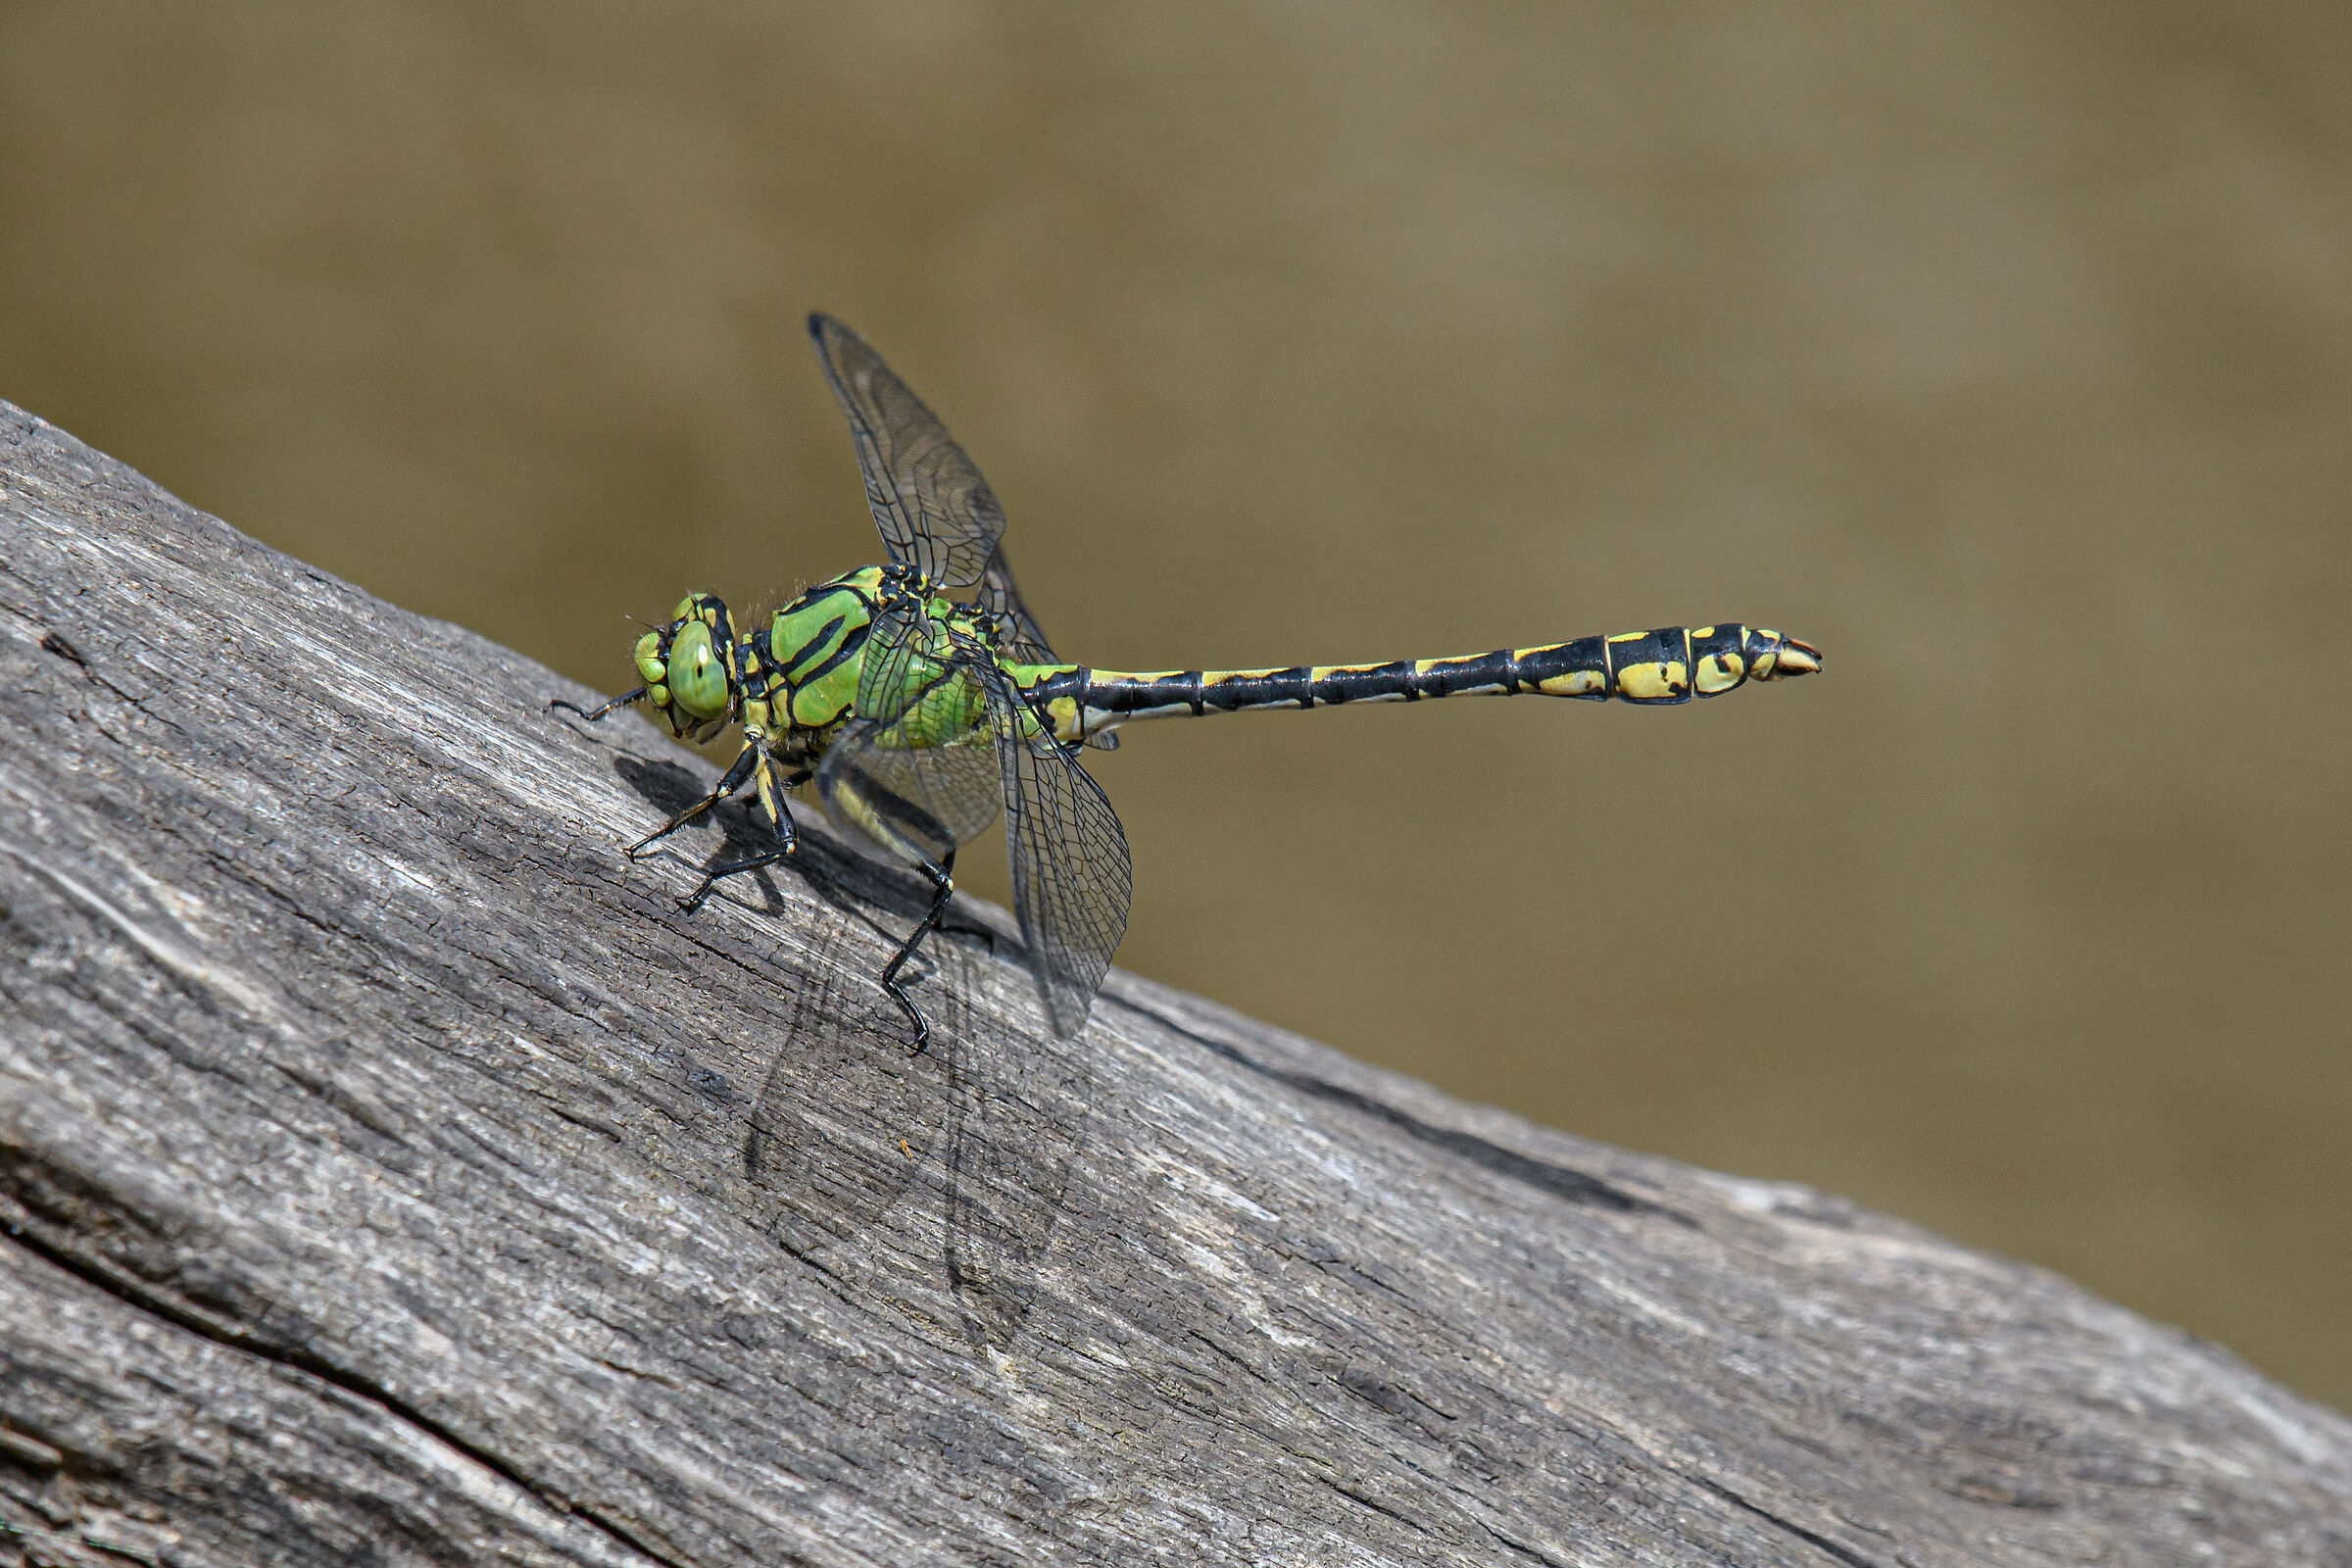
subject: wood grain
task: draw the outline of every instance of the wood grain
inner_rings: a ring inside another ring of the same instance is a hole
[[[811,830],[802,865],[682,915],[673,902],[747,824],[736,811],[639,864],[619,853],[711,775],[632,717],[589,729],[543,707],[586,692],[461,629],[409,614],[248,540],[37,419],[0,404],[0,1562],[890,1564],[2352,1564],[2352,1423],[2271,1385],[2217,1348],[2145,1322],[2040,1271],[1974,1253],[1815,1192],[1724,1177],[1574,1140],[1443,1096],[1195,1000],[1115,972],[1082,1040],[1050,1038],[1001,910],[960,904],[921,987],[938,1045],[914,1058],[872,976],[920,891]]]

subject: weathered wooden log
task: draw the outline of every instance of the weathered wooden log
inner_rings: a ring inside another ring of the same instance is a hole
[[[681,914],[674,900],[748,823],[731,810],[665,857],[630,863],[620,848],[701,788],[710,769],[632,718],[590,729],[542,707],[586,692],[461,629],[416,617],[251,542],[40,421],[6,408],[0,453],[0,1562],[1329,1563],[2352,1564],[2352,1423],[2269,1384],[2220,1349],[2133,1317],[2037,1270],[1976,1254],[1811,1191],[1737,1180],[1605,1149],[1473,1107],[1156,986],[1115,973],[1082,1040],[1047,1034],[1002,912],[961,905],[920,984],[936,1045],[915,1057],[872,975],[922,891],[811,831],[801,865]]]

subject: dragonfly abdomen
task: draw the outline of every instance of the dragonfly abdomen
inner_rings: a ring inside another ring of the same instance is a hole
[[[1449,696],[1535,694],[1666,706],[1722,694],[1751,679],[1770,680],[1809,673],[1819,667],[1819,654],[1806,644],[1763,628],[1721,624],[1582,638],[1564,643],[1459,657],[1374,663],[1258,669],[1128,672],[1056,667],[1030,687],[1065,740],[1132,720],[1270,708],[1303,709],[1368,702],[1414,701]]]

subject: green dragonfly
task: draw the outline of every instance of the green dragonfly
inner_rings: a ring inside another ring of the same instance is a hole
[[[769,839],[751,857],[710,867],[682,906],[696,908],[718,881],[779,862],[797,848],[786,793],[811,782],[827,815],[875,857],[915,867],[932,885],[928,908],[879,972],[879,986],[906,1012],[919,1053],[930,1028],[898,978],[949,903],[956,853],[1004,814],[1016,913],[1048,1023],[1058,1038],[1078,1034],[1124,931],[1132,894],[1129,852],[1111,804],[1077,760],[1082,746],[1114,747],[1117,725],[1151,717],[1519,692],[1665,706],[1819,669],[1817,650],[1771,630],[1729,624],[1639,632],[1455,658],[1243,670],[1108,671],[1059,661],[1022,600],[1000,543],[1005,515],[976,466],[878,354],[841,322],[818,313],[808,323],[821,366],[850,424],[867,496],[890,559],[812,586],[740,633],[717,596],[693,593],[634,649],[643,685],[591,710],[555,703],[592,721],[643,701],[680,737],[702,741],[739,724],[743,749],[710,792],[629,848],[631,858],[750,784],[769,824]]]

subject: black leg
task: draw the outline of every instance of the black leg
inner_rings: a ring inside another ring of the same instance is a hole
[[[551,711],[558,710],[567,710],[591,722],[599,721],[619,709],[645,699],[646,689],[642,687],[636,690],[611,699],[592,710],[584,710],[565,700],[551,700],[544,710]]]
[[[679,901],[679,909],[691,913],[700,907],[716,883],[723,879],[757,870],[780,862],[796,853],[798,837],[787,814],[778,826],[776,846],[742,859],[723,863],[709,869],[693,893]]]
[[[884,991],[900,1005],[915,1028],[915,1036],[910,1054],[921,1054],[927,1048],[929,1025],[897,980],[898,972],[913,955],[926,935],[936,928],[953,892],[952,872],[956,854],[951,849],[938,865],[923,863],[917,867],[933,882],[934,897],[924,916],[881,971],[879,983]]]
[[[758,742],[746,746],[735,761],[710,794],[670,818],[660,828],[629,847],[625,854],[633,860],[646,848],[715,806],[742,787],[752,774],[760,760]]]
[[[797,832],[781,793],[806,782],[812,775],[805,768],[771,788],[772,775],[762,773],[760,797],[769,811],[775,842],[773,847],[740,860],[724,863],[708,870],[694,892],[678,904],[681,909],[688,912],[698,909],[717,881],[774,864],[793,855],[797,849]],[[730,779],[744,766],[740,760],[730,771]],[[720,793],[725,793],[728,787],[723,780]],[[706,801],[698,810],[712,803]]]

